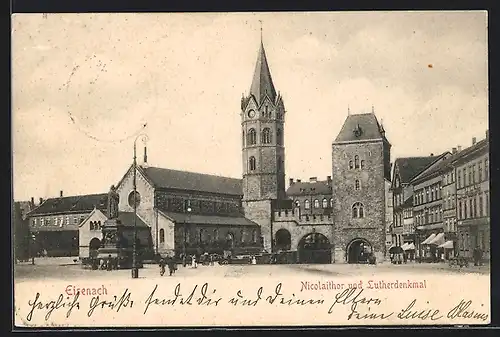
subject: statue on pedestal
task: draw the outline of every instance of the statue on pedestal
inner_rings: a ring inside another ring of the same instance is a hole
[[[108,219],[114,219],[118,218],[119,199],[119,195],[116,191],[116,186],[112,185],[108,194],[107,215]]]

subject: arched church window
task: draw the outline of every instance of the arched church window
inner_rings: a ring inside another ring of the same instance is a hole
[[[306,209],[310,209],[310,201],[309,200],[305,200],[304,204],[304,208]]]
[[[245,146],[245,133],[243,130],[242,135],[242,145]]]
[[[353,160],[349,161],[349,169],[353,169],[353,161],[351,161]]]
[[[255,157],[251,156],[249,159],[249,170],[252,171],[256,170],[256,161]]]
[[[200,229],[199,232],[199,242],[202,243],[204,242],[204,229]]]
[[[159,239],[160,243],[164,243],[165,239],[165,233],[163,227],[161,230],[160,228],[159,235]]]
[[[248,145],[255,145],[256,143],[256,139],[257,137],[255,129],[251,128],[248,132],[248,137],[247,141]]]
[[[330,198],[330,208],[333,208],[333,198]]]
[[[276,132],[277,142],[278,145],[283,145],[283,137],[281,129],[278,128]]]
[[[265,117],[268,118],[270,117],[270,113],[269,112],[267,104],[265,107]]]
[[[271,142],[271,133],[269,128],[264,128],[262,134],[262,143],[265,144],[270,144]]]
[[[355,190],[359,190],[360,188],[360,182],[357,178],[355,181]]]
[[[352,205],[352,217],[355,218],[363,218],[364,216],[364,208],[362,203],[358,202]]]
[[[213,233],[214,241],[218,241],[219,239],[219,233],[218,229],[214,229]]]
[[[255,229],[253,229],[252,234],[252,242],[255,243],[257,242],[257,230]]]
[[[359,157],[357,154],[355,157],[354,163],[355,161],[355,169],[358,169],[359,167]]]
[[[314,201],[314,208],[319,208],[319,204],[320,206],[319,202],[319,201],[320,200],[316,199]]]
[[[295,201],[295,206],[298,207],[300,207],[300,201],[298,200]]]
[[[365,161],[363,160],[361,160],[360,164],[361,162],[361,169],[364,169],[365,165]]]
[[[322,207],[324,208],[328,208],[328,201],[325,197],[322,202]]]

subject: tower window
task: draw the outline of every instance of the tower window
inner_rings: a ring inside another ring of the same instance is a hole
[[[248,132],[248,139],[247,141],[248,145],[255,145],[256,143],[256,133],[255,129],[251,128]]]
[[[268,110],[268,106],[266,104],[265,109],[265,114],[266,118],[270,118],[270,114]]]
[[[252,171],[256,170],[256,161],[255,157],[251,156],[249,159],[249,170]]]
[[[363,218],[364,216],[364,208],[362,203],[358,202],[352,206],[352,217],[355,218]]]
[[[359,167],[359,157],[357,154],[355,157],[354,163],[355,161],[355,169],[358,169]]]
[[[333,198],[330,198],[330,208],[333,208]]]
[[[361,160],[360,164],[361,162],[361,169],[364,169],[365,165],[365,161],[363,160]]]
[[[360,188],[360,181],[356,179],[355,182],[355,190],[359,190]]]
[[[243,130],[242,135],[242,145],[245,146],[245,133]]]
[[[304,204],[304,208],[306,209],[310,209],[310,201],[309,200],[305,200]]]
[[[319,208],[320,204],[318,199],[315,199],[314,202],[314,208]]]
[[[328,208],[328,202],[326,198],[324,198],[322,202],[322,207],[324,208]]]
[[[353,169],[353,161],[351,161],[353,160],[349,161],[349,169]]]
[[[279,145],[283,145],[283,137],[281,129],[278,128],[276,131],[277,143]]]
[[[269,128],[264,128],[262,134],[262,143],[265,144],[270,144],[271,142],[271,133]]]

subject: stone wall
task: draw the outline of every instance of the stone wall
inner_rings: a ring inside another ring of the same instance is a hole
[[[385,186],[383,145],[381,140],[371,142],[357,142],[332,145],[332,166],[333,210],[335,217],[335,231],[334,235],[335,257],[335,263],[341,263],[346,262],[346,249],[351,241],[358,238],[364,239],[370,243],[378,261],[382,261],[385,251]],[[352,218],[352,206],[358,202],[363,204],[364,218]],[[355,154],[359,156],[360,161],[364,159],[364,169],[349,169],[349,160],[354,161]],[[355,180],[360,180],[360,190],[355,190]]]
[[[243,201],[244,213],[246,218],[251,220],[258,224],[261,228],[261,235],[263,238],[264,249],[271,253],[272,243],[272,213],[271,200],[263,200],[259,201]]]

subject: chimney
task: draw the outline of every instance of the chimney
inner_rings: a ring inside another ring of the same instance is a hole
[[[459,153],[462,149],[462,147],[460,146],[459,147],[458,145],[457,150]]]
[[[43,198],[40,197],[39,200],[39,204],[42,204],[43,202]]]
[[[429,155],[432,157],[435,155],[432,153]]]
[[[310,177],[310,182],[317,182],[317,177]]]
[[[332,181],[332,180],[331,176],[327,176],[327,184],[330,185],[331,185]]]
[[[301,181],[301,179],[297,179],[297,183],[300,183]]]
[[[457,153],[457,149],[458,148],[454,147],[452,149],[452,154],[456,154]]]
[[[476,143],[476,137],[473,137],[472,140],[472,145],[475,145]]]
[[[61,199],[63,196],[63,191],[61,189],[60,194]]]
[[[294,183],[294,180],[295,179],[291,178],[289,180],[289,184],[291,187]]]

